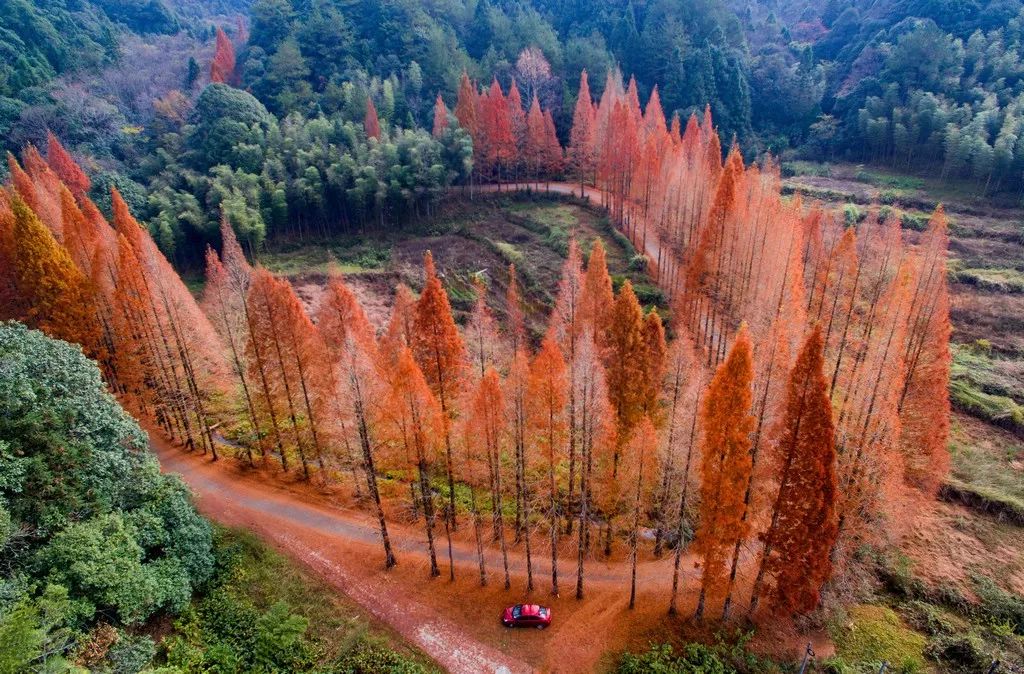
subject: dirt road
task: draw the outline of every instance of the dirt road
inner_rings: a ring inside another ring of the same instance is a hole
[[[222,524],[250,529],[275,546],[305,563],[320,576],[361,605],[376,618],[387,624],[451,672],[483,673],[535,672],[533,667],[473,638],[452,620],[407,595],[398,583],[384,583],[368,578],[360,557],[361,547],[377,546],[377,531],[358,514],[326,509],[305,503],[288,494],[255,488],[251,483],[235,479],[218,464],[211,464],[196,456],[186,454],[153,435],[151,445],[165,471],[180,474],[193,490],[200,511]],[[422,553],[421,547],[397,532],[398,555]],[[463,559],[465,550],[458,549],[458,558]],[[349,554],[338,554],[338,545]]]

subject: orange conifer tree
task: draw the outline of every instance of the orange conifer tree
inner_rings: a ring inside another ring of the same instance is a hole
[[[584,188],[587,178],[592,176],[595,166],[595,115],[588,80],[587,72],[584,68],[580,76],[580,84],[574,114],[567,155],[568,164],[579,179],[580,185],[580,198],[585,196]]]
[[[558,495],[555,473],[557,464],[561,461],[561,450],[565,432],[565,407],[567,395],[566,366],[560,350],[554,340],[546,336],[540,349],[530,365],[528,393],[527,399],[530,425],[538,430],[534,439],[538,454],[546,458],[548,481],[552,571],[552,594],[558,595],[558,546],[559,530]]]
[[[364,119],[364,130],[367,138],[379,139],[381,134],[380,125],[376,108],[372,99],[372,97],[368,97]]]
[[[727,566],[729,555],[737,540],[746,539],[748,526],[742,517],[744,506],[744,492],[751,470],[750,437],[755,421],[751,414],[753,369],[752,346],[745,324],[740,330],[726,359],[718,368],[705,394],[702,412],[704,432],[702,446],[700,521],[694,543],[694,550],[702,559],[702,581],[695,618],[702,619],[707,601],[721,602],[729,592]]]
[[[440,94],[438,94],[435,101],[432,131],[433,138],[440,138],[448,128],[449,124],[447,108]]]
[[[236,85],[236,58],[233,44],[222,28],[218,27],[216,31],[216,41],[215,54],[211,65],[210,76],[212,82]]]
[[[78,196],[85,195],[91,187],[91,181],[52,132],[48,132],[47,139],[48,144],[47,159],[50,167],[74,195]]]
[[[453,318],[448,297],[438,277],[431,252],[427,251],[423,259],[426,275],[424,288],[415,308],[412,349],[416,359],[439,403],[444,421],[444,432],[447,478],[449,490],[448,520],[453,528],[457,526],[455,520],[455,492],[450,424],[457,411],[456,406],[459,399],[467,364],[467,358],[465,346]]]
[[[785,410],[777,432],[778,437],[771,460],[779,486],[772,510],[770,523],[763,537],[764,546],[750,604],[750,615],[757,610],[763,584],[767,579],[769,601],[774,613],[790,614],[807,611],[817,606],[819,591],[830,575],[832,566],[830,556],[838,533],[836,511],[837,485],[835,469],[836,456],[831,403],[827,394],[828,385],[824,373],[824,340],[820,325],[816,325],[804,343],[789,378]]]

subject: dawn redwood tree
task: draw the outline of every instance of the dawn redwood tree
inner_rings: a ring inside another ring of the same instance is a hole
[[[50,167],[73,194],[77,197],[84,197],[91,187],[91,181],[52,132],[47,133],[47,161]]]
[[[544,129],[543,152],[542,166],[550,184],[551,178],[560,174],[564,165],[564,153],[557,135],[553,117],[549,109],[543,112]]]
[[[550,319],[548,333],[559,345],[569,368],[568,378],[570,382],[575,381],[576,352],[578,343],[583,331],[581,308],[583,281],[581,259],[577,243],[573,237],[570,241],[566,260],[563,264],[558,293]],[[570,385],[568,402],[569,468],[567,504],[566,512],[567,524],[567,534],[571,534],[577,469],[577,453],[580,437],[580,430],[577,425],[575,387]]]
[[[772,508],[770,523],[762,536],[763,548],[749,608],[749,616],[756,612],[764,582],[770,583],[766,589],[773,614],[791,615],[808,611],[816,607],[819,601],[819,591],[831,574],[831,552],[838,533],[836,510],[837,485],[835,469],[836,458],[832,407],[827,393],[828,385],[824,372],[824,337],[819,323],[807,337],[790,374],[784,412],[772,447],[771,474],[776,477],[779,487]]]
[[[470,455],[474,457],[483,457],[486,465],[490,490],[494,537],[500,544],[505,578],[504,586],[507,590],[511,586],[502,507],[503,494],[501,457],[506,438],[506,405],[499,375],[493,366],[488,366],[474,392],[466,425],[466,439],[467,449],[472,448]],[[473,503],[481,561],[481,584],[485,583],[480,532],[479,512],[476,508],[474,491],[471,495]]]
[[[698,414],[696,399],[700,386],[700,365],[688,335],[684,333],[678,335],[669,347],[665,358],[664,377],[660,385],[665,397],[664,424],[665,439],[659,458],[660,481],[653,498],[652,512],[655,525],[655,537],[654,554],[660,557],[666,532],[671,520],[671,490],[678,482],[683,496],[687,491],[689,479],[689,467],[692,451],[692,442],[687,442],[687,434]],[[685,470],[677,480],[677,468],[685,451]]]
[[[222,28],[218,27],[216,31],[216,42],[214,58],[211,64],[210,73],[211,82],[228,84],[233,86],[237,84],[235,48],[233,44]]]
[[[254,430],[260,441],[261,460],[265,464],[270,454],[262,441],[268,433],[264,429],[260,417],[265,415],[270,424],[270,432],[283,468],[287,473],[287,457],[277,411],[270,384],[270,359],[269,345],[257,341],[249,294],[253,271],[244,254],[232,227],[226,218],[222,218],[220,231],[222,243],[221,258],[225,274],[223,278],[226,289],[226,295],[223,309],[228,315],[226,320],[238,322],[241,326],[239,339],[250,376],[254,383],[253,410],[257,418]]]
[[[587,72],[585,68],[581,73],[578,95],[574,111],[573,119],[566,159],[569,166],[579,179],[581,199],[585,196],[584,187],[588,178],[592,179],[595,166],[595,113],[590,92]]]
[[[247,300],[252,328],[252,334],[247,347],[248,352],[253,354],[253,362],[257,352],[266,352],[266,376],[270,383],[271,401],[286,410],[290,421],[292,441],[302,468],[303,477],[308,480],[310,476],[309,470],[310,454],[306,433],[299,423],[301,396],[308,388],[304,380],[305,370],[296,367],[302,360],[302,356],[297,354],[292,338],[290,286],[286,287],[288,282],[276,279],[267,270],[258,268],[254,271]],[[287,471],[286,452],[282,457],[282,468]]]
[[[607,332],[610,313],[615,300],[611,278],[608,272],[604,245],[597,237],[592,244],[584,278],[582,301],[582,319],[586,327],[594,336],[595,341],[602,350],[607,342]]]
[[[364,130],[367,138],[379,139],[381,134],[381,130],[377,111],[373,101],[372,97],[368,97],[366,107],[364,119]]]
[[[525,345],[526,335],[526,329],[525,318],[519,284],[514,263],[510,263],[508,269],[508,283],[506,293],[506,303],[507,319],[506,324],[507,338],[512,356]]]
[[[505,362],[506,358],[503,354],[503,344],[498,332],[497,324],[487,303],[486,286],[481,277],[474,277],[473,283],[476,297],[472,311],[465,331],[468,349],[472,363],[472,369],[476,377],[482,377],[489,366],[496,366],[500,363]]]
[[[424,516],[430,563],[430,577],[439,576],[433,530],[435,517],[433,493],[429,480],[430,468],[436,453],[436,441],[447,424],[435,397],[408,347],[402,347],[394,370],[387,405],[393,436],[402,449],[407,461],[417,472]]]
[[[414,341],[413,337],[414,333],[416,298],[411,289],[404,284],[399,284],[396,289],[392,311],[389,321],[384,333],[380,338],[379,349],[382,365],[385,369],[396,364],[402,348],[412,346]]]
[[[506,414],[511,421],[514,456],[516,492],[516,517],[515,521],[516,541],[524,538],[527,572],[527,591],[533,591],[532,556],[530,533],[530,510],[532,495],[532,488],[528,481],[527,464],[533,452],[532,442],[528,443],[526,435],[530,422],[530,416],[528,407],[530,374],[529,358],[523,345],[515,351],[505,382],[507,407]]]
[[[546,460],[548,481],[549,501],[548,507],[552,564],[552,594],[558,595],[558,553],[559,525],[557,485],[555,472],[556,466],[561,460],[561,451],[566,430],[565,411],[568,383],[566,379],[566,365],[558,345],[549,337],[545,337],[539,351],[530,364],[527,403],[530,426],[536,431],[533,440],[538,456],[544,456]]]
[[[548,151],[547,144],[547,132],[544,115],[541,110],[538,99],[534,95],[527,116],[527,127],[524,151],[524,162],[527,167],[529,177],[535,182],[539,182],[541,173],[546,167]]]
[[[644,396],[650,391],[645,378],[649,364],[661,371],[662,364],[649,362],[648,343],[646,338],[644,317],[630,281],[626,280],[619,292],[608,315],[608,327],[604,355],[608,376],[609,393],[619,425],[619,435],[622,440],[627,439],[648,406]],[[651,344],[652,349],[659,350],[664,345]],[[663,359],[663,354],[658,354],[655,360]],[[658,336],[652,335],[651,340],[657,340]]]
[[[432,129],[432,134],[434,138],[441,138],[449,126],[448,111],[443,99],[439,93],[436,98],[434,108],[433,122]]]
[[[241,387],[246,408],[246,413],[257,443],[262,449],[262,440],[257,417],[246,373],[247,367],[244,362],[244,340],[247,330],[237,294],[232,292],[230,275],[213,248],[207,247],[206,256],[206,283],[203,290],[203,302],[202,307],[226,342],[230,352],[232,370]],[[251,446],[246,446],[245,453],[250,466],[254,465]]]
[[[462,391],[464,376],[467,372],[467,357],[465,345],[454,321],[447,295],[438,277],[431,252],[427,251],[423,257],[426,277],[423,291],[415,307],[411,348],[422,371],[439,402],[444,422],[443,431],[445,446],[447,479],[449,491],[448,517],[452,529],[456,528],[455,492],[451,435],[450,430],[451,423],[457,412],[456,406]]]
[[[149,234],[130,213],[127,205],[115,187],[111,189],[111,201],[114,227],[128,242],[143,271],[142,282],[146,285],[156,332],[161,337],[177,395],[181,397],[184,407],[193,415],[198,426],[198,439],[203,453],[210,452],[215,461],[218,455],[206,409],[206,400],[215,394],[226,376],[223,349],[216,332],[177,273],[159,250]]]
[[[743,520],[744,493],[751,469],[750,437],[755,421],[751,413],[753,368],[752,346],[748,330],[744,324],[740,330],[726,359],[718,368],[704,396],[702,412],[701,487],[700,521],[694,543],[694,550],[701,557],[702,579],[695,619],[703,619],[707,600],[716,603],[724,600],[731,592],[727,569],[729,554],[737,541],[747,538],[748,523]]]
[[[577,534],[577,564],[576,599],[582,599],[584,594],[584,561],[590,542],[590,523],[593,511],[592,485],[596,458],[609,454],[615,443],[615,429],[613,409],[609,400],[604,368],[592,334],[583,333],[575,350],[574,362],[571,367],[570,395],[576,402],[576,431],[578,435],[579,493],[579,522]]]
[[[8,191],[5,196],[11,215],[10,235],[13,282],[25,313],[13,317],[53,337],[81,345],[86,354],[96,358],[101,352],[100,334],[96,324],[97,307],[89,279],[77,268],[67,251],[62,247],[17,192]]]
[[[902,431],[901,439],[907,463],[909,481],[927,492],[935,493],[949,469],[950,457],[948,448],[950,401],[948,392],[951,357],[949,341],[951,331],[946,267],[948,244],[948,220],[941,204],[933,214],[919,247],[915,284],[908,319],[909,325],[903,357],[907,371],[899,402]]]
[[[527,126],[526,113],[524,109],[521,94],[515,79],[513,78],[506,100],[508,109],[509,122],[514,148],[513,168],[515,172],[514,180],[518,182],[520,169],[524,159],[527,134]]]
[[[635,608],[637,573],[637,564],[639,541],[639,529],[641,517],[645,508],[644,497],[646,489],[646,484],[651,472],[650,464],[657,449],[658,442],[657,433],[649,417],[645,414],[634,430],[630,445],[631,464],[635,489],[632,507],[632,523],[629,537],[631,576],[629,608]]]

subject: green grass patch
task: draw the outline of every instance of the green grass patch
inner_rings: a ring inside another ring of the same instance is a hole
[[[259,261],[265,267],[272,272],[283,275],[294,275],[306,273],[326,273],[332,266],[343,273],[352,274],[380,269],[386,266],[390,260],[391,251],[390,246],[385,243],[348,237],[324,242],[307,244],[283,244],[260,256]]]
[[[1016,269],[1004,268],[970,268],[968,269],[955,269],[950,275],[954,281],[971,285],[984,289],[1004,293],[1024,293],[1024,273]]]
[[[846,663],[853,665],[879,665],[883,662],[888,662],[892,670],[900,672],[921,672],[925,666],[925,648],[927,641],[925,636],[907,627],[896,613],[891,608],[875,605],[858,605],[849,608],[845,616],[832,622],[829,631],[837,649],[837,655]]]
[[[1024,433],[1024,409],[1018,401],[1024,399],[1024,392],[1019,381],[1003,372],[991,355],[991,347],[985,340],[970,344],[952,346],[953,361],[951,366],[950,394],[953,404],[961,410],[1019,433]]]
[[[807,176],[822,177],[832,177],[832,167],[827,163],[821,163],[802,160],[784,161],[781,166],[781,172],[783,177]]]
[[[880,188],[887,188],[891,190],[908,191],[912,191],[925,189],[926,183],[924,179],[917,177],[899,174],[895,174],[887,173],[877,170],[861,168],[856,173],[854,177],[858,181],[867,183]]]

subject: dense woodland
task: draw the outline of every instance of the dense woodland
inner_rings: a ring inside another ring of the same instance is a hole
[[[530,548],[550,551],[551,591],[558,593],[560,541],[575,536],[575,596],[584,596],[586,560],[625,541],[635,571],[642,526],[657,531],[652,554],[674,550],[674,588],[684,551],[697,555],[703,577],[694,615],[726,618],[738,603],[750,618],[793,616],[815,609],[833,577],[848,571],[856,549],[894,534],[921,496],[932,494],[947,469],[949,324],[945,271],[947,222],[940,208],[915,246],[907,244],[897,221],[872,218],[849,228],[838,215],[780,199],[778,167],[747,165],[735,147],[723,161],[711,114],[667,123],[655,91],[642,109],[634,79],[626,86],[610,73],[599,100],[591,101],[585,72],[565,155],[534,96],[524,157],[516,152],[508,100],[497,83],[480,95],[465,77],[454,116],[436,102],[438,137],[458,123],[476,140],[474,174],[522,163],[537,176],[540,163],[556,159],[595,187],[616,224],[649,256],[648,265],[674,305],[670,341],[659,313],[642,309],[628,281],[615,294],[599,242],[585,255],[571,242],[548,330],[537,347],[524,332],[514,266],[509,268],[508,316],[492,316],[482,284],[467,326],[458,328],[429,251],[420,295],[400,285],[389,325],[373,327],[342,277],[334,273],[321,302],[308,314],[288,282],[250,264],[226,215],[221,223],[222,249],[206,251],[207,282],[199,304],[115,188],[110,222],[88,196],[89,179],[52,135],[45,160],[32,146],[9,166],[13,178],[0,203],[0,291],[5,315],[82,346],[126,406],[188,449],[219,457],[212,429],[218,418],[243,419],[239,460],[317,480],[347,482],[357,496],[365,491],[378,518],[385,567],[396,564],[378,481],[383,470],[404,475],[430,551],[430,574],[440,575],[436,537],[467,523],[475,529],[482,585],[487,583],[485,537],[499,544],[507,588],[509,545],[524,541],[528,588],[534,588]],[[380,121],[368,103],[362,133],[373,145]],[[741,550],[752,548],[756,562],[740,565]],[[457,487],[469,490],[468,504],[457,503]],[[665,599],[675,613],[677,592]],[[637,597],[634,571],[629,604]]]
[[[174,3],[39,2],[9,1],[0,22],[0,131],[10,152],[45,144],[48,132],[56,133],[93,179],[92,197],[110,217],[109,188],[114,184],[177,266],[201,268],[204,245],[216,242],[220,213],[224,212],[245,244],[257,246],[268,237],[331,233],[354,227],[401,225],[428,213],[447,185],[471,182],[470,141],[454,124],[450,135],[430,140],[436,94],[453,110],[466,72],[473,85],[488,90],[494,77],[506,95],[515,84],[524,117],[536,95],[563,146],[568,144],[581,69],[590,73],[593,96],[600,96],[609,72],[633,75],[643,101],[657,87],[666,117],[700,115],[709,104],[726,151],[735,137],[752,157],[766,150],[777,156],[867,162],[970,182],[975,191],[1019,196],[1024,181],[1021,92],[1022,5],[1016,0],[956,2],[810,3],[701,0],[636,2],[417,3],[412,0],[272,0]],[[381,123],[375,146],[360,133],[369,100]],[[206,87],[212,80],[235,88]]]

